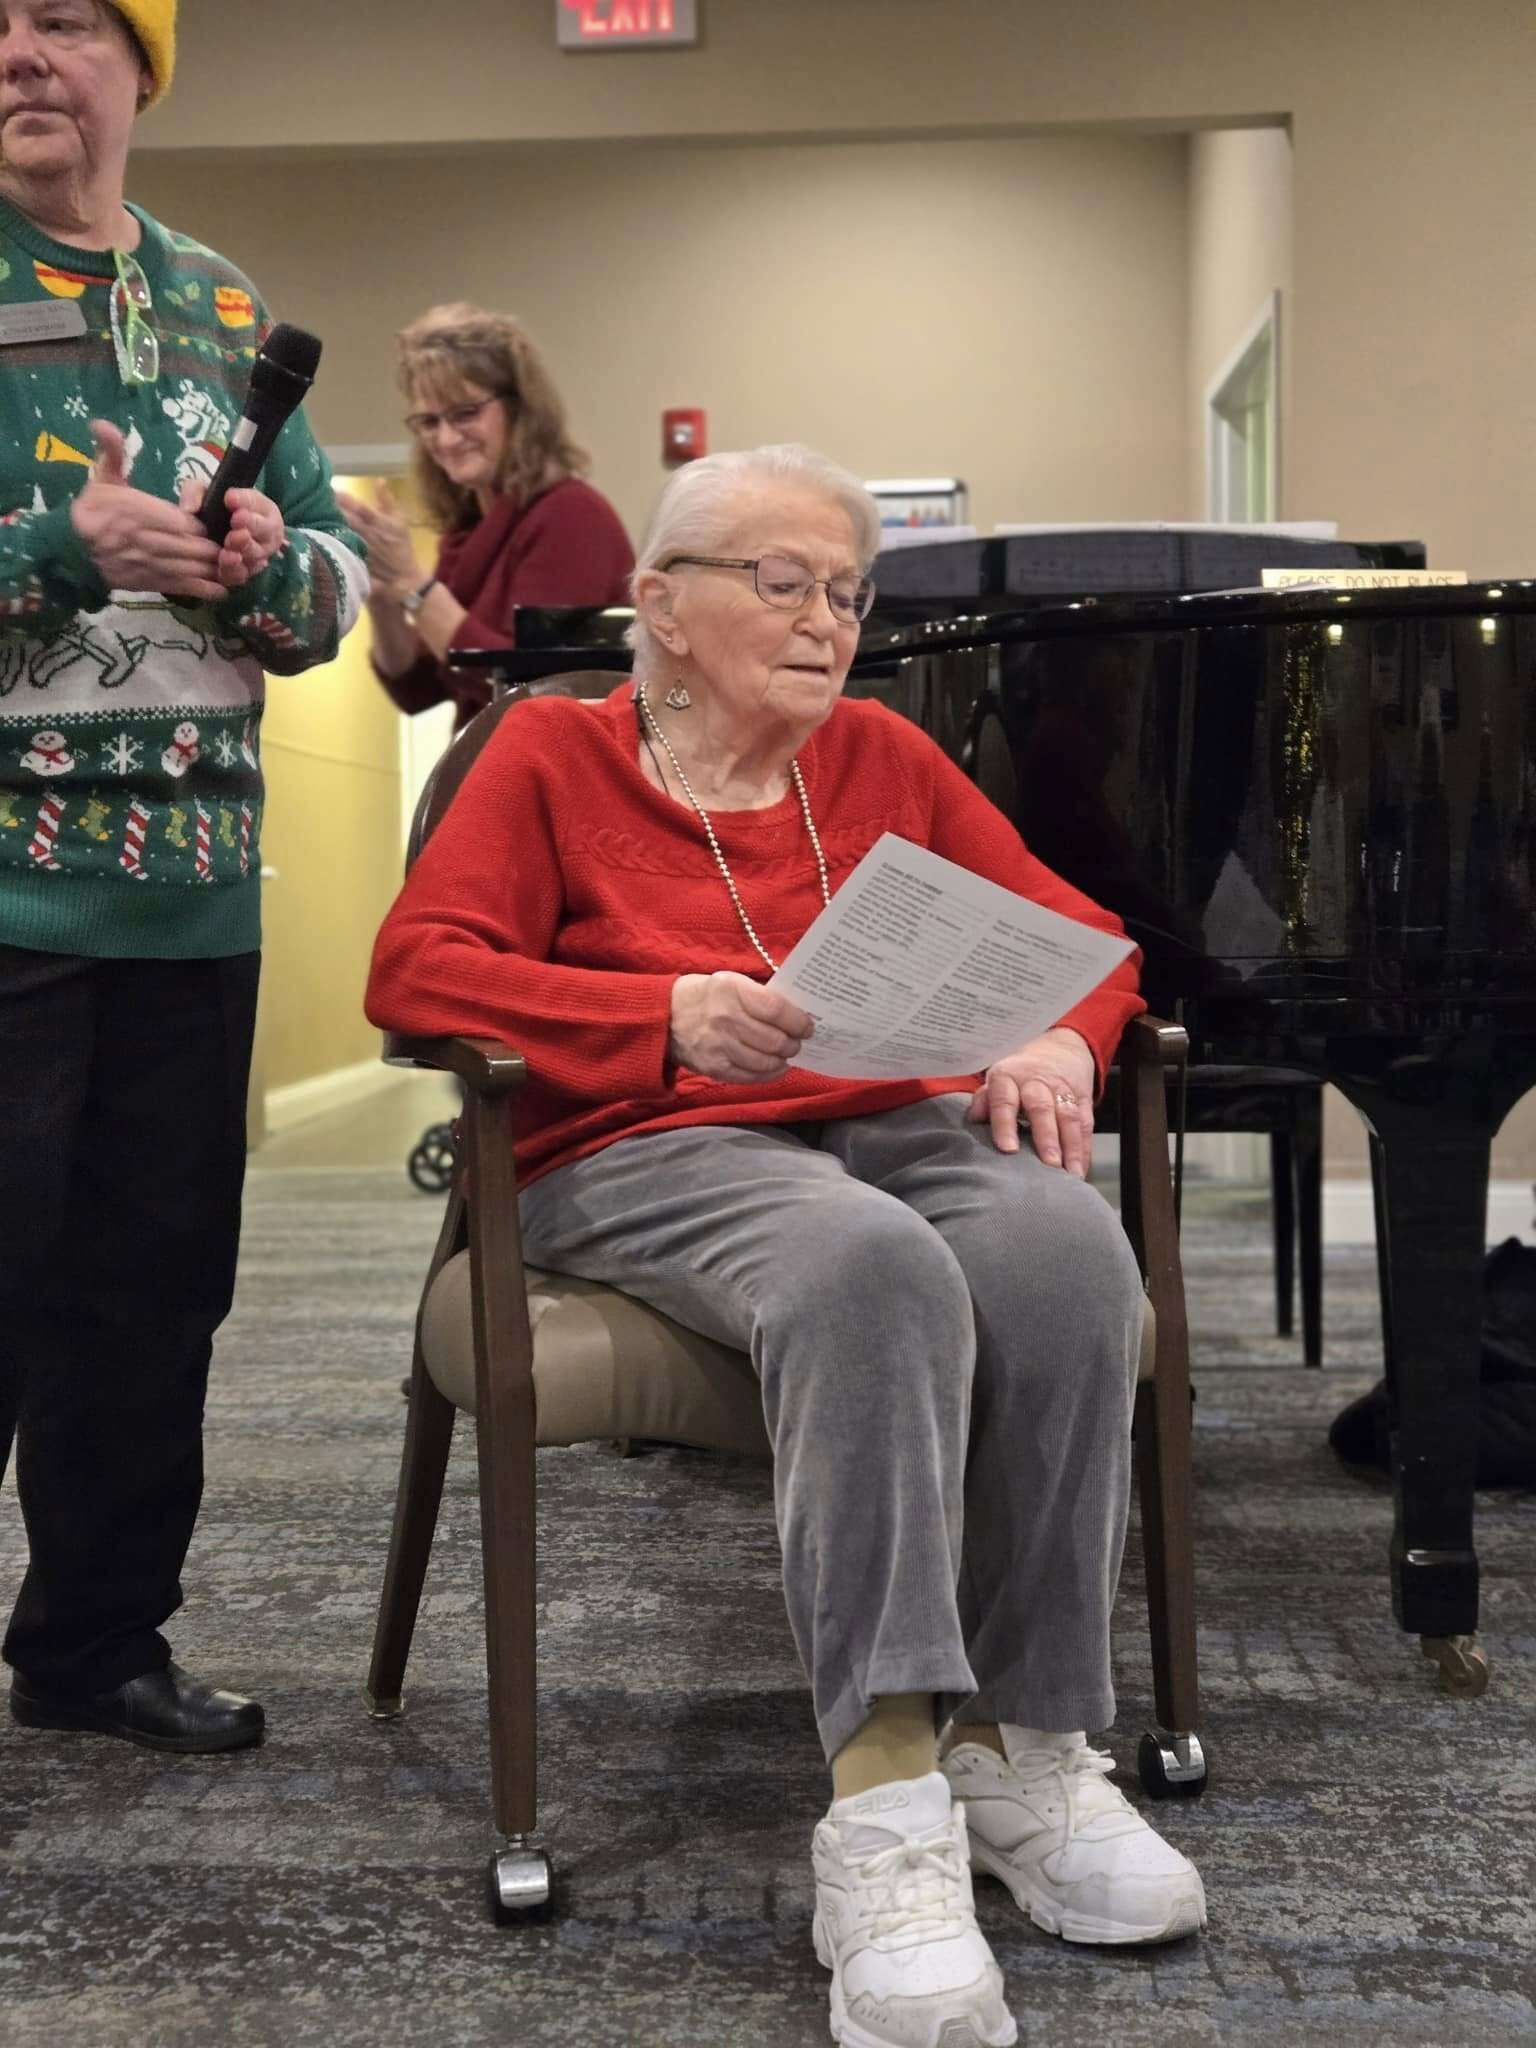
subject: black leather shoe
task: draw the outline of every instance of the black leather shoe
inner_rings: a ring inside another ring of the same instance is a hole
[[[35,1686],[18,1672],[12,1679],[9,1707],[14,1720],[25,1726],[42,1729],[102,1732],[154,1750],[184,1753],[212,1753],[242,1748],[262,1741],[265,1713],[258,1703],[198,1682],[174,1664],[132,1679],[114,1691],[92,1695],[61,1694]]]

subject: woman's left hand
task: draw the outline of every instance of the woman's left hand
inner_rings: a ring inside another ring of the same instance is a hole
[[[991,1065],[966,1114],[969,1122],[989,1122],[996,1148],[1008,1153],[1020,1149],[1020,1121],[1026,1121],[1035,1151],[1042,1160],[1086,1179],[1090,1165],[1096,1067],[1086,1040],[1071,1028],[1059,1025]]]
[[[230,528],[220,554],[218,575],[227,588],[237,589],[263,571],[287,543],[286,525],[277,504],[255,489],[238,489],[228,492],[226,502],[232,514]]]
[[[263,571],[287,543],[286,523],[276,503],[260,492],[246,487],[228,491],[225,502],[230,514],[230,529],[221,547],[217,569],[218,580],[226,590],[237,590]],[[206,494],[205,485],[189,483],[180,492],[181,509],[198,514]]]
[[[422,571],[416,557],[407,520],[401,514],[388,483],[379,486],[377,502],[372,505],[348,493],[337,493],[337,503],[348,525],[366,542],[369,552],[369,567],[376,595],[398,596],[402,590],[418,587],[422,580]]]

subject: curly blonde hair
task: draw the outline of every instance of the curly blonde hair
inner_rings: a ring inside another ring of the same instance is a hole
[[[408,402],[419,400],[443,409],[462,402],[472,387],[501,397],[510,432],[494,488],[524,501],[553,484],[587,472],[590,456],[569,436],[564,404],[530,336],[514,318],[462,302],[431,308],[398,335],[398,383]],[[434,526],[444,532],[475,523],[481,512],[473,491],[455,486],[423,443],[415,443],[411,464],[421,499]]]

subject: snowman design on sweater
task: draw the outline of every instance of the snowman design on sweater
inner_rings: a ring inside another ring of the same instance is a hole
[[[185,775],[190,767],[200,757],[199,732],[195,723],[184,721],[175,727],[169,747],[161,754],[161,767],[173,777],[179,778]]]
[[[73,770],[75,763],[64,733],[50,729],[37,732],[32,736],[30,748],[20,756],[20,766],[41,777],[66,774]]]

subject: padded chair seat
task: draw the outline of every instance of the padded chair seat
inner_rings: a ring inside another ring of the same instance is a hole
[[[766,1457],[770,1456],[757,1379],[744,1352],[712,1341],[610,1286],[526,1266],[525,1270],[532,1335],[538,1443],[547,1447],[605,1438],[632,1437]],[[476,1409],[468,1251],[448,1260],[432,1287],[422,1311],[421,1340],[426,1369],[441,1392],[466,1414]],[[1137,1377],[1153,1378],[1155,1322],[1150,1301],[1146,1302]]]

